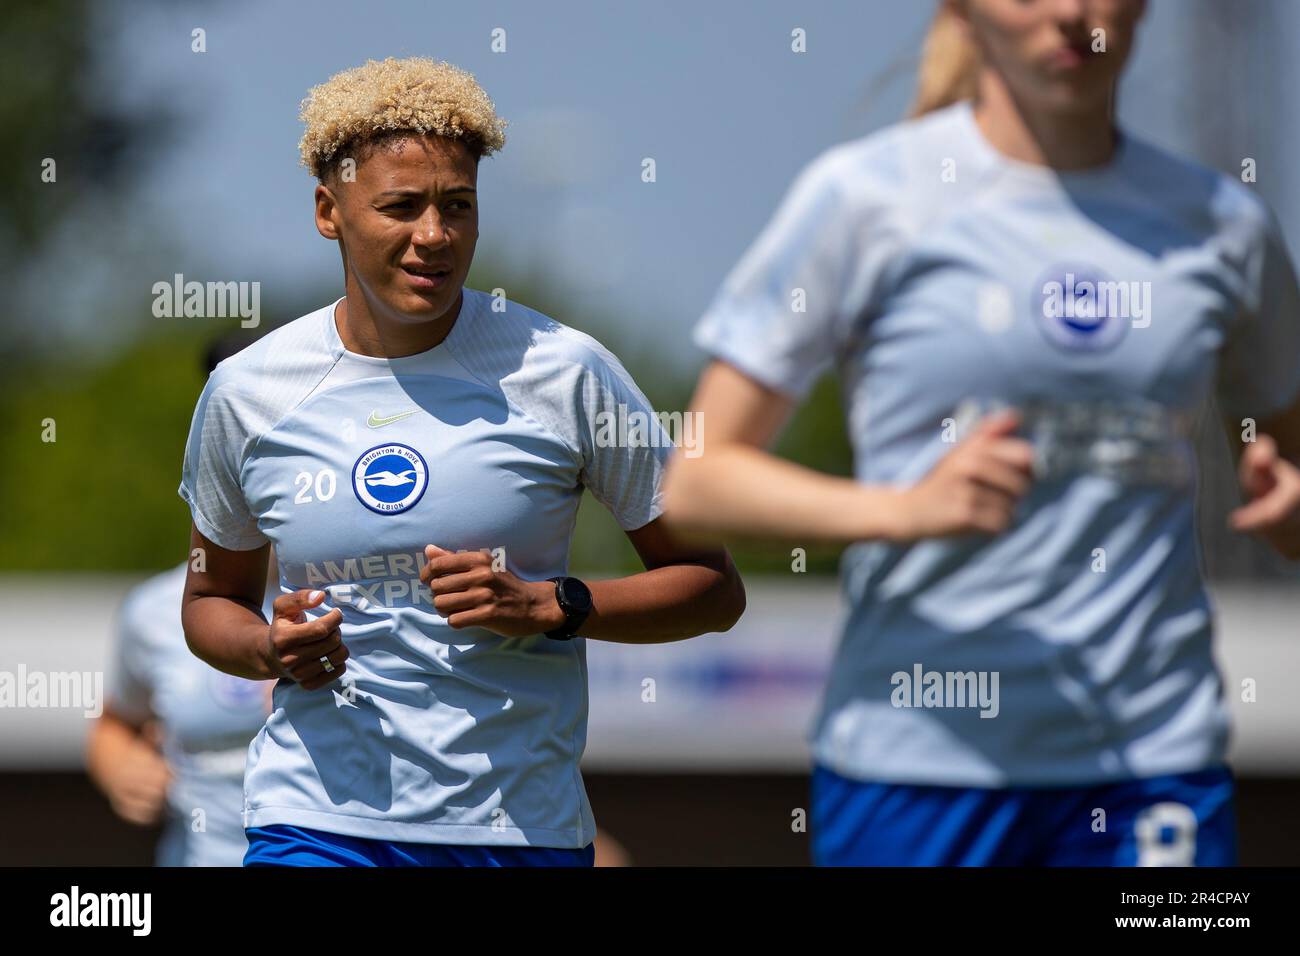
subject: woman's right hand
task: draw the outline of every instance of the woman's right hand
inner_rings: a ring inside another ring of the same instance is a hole
[[[989,414],[976,425],[971,434],[947,453],[919,483],[899,493],[901,509],[899,540],[906,541],[976,532],[1000,534],[1010,525],[1016,503],[1030,488],[1034,458],[1032,443],[1012,435],[1020,423],[1020,415],[1011,409]]]
[[[325,599],[325,591],[303,589],[274,598],[273,617],[268,632],[264,655],[269,670],[291,679],[309,691],[326,686],[344,674],[349,651],[342,642],[339,627],[342,621],[342,612],[337,608],[314,620],[308,620],[304,611],[320,604]],[[328,658],[333,670],[327,671],[321,657]]]

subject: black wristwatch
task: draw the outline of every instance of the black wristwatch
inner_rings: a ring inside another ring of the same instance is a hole
[[[581,580],[573,577],[556,577],[549,579],[555,583],[555,592],[558,605],[565,615],[565,623],[560,627],[544,633],[546,637],[557,640],[569,640],[577,636],[579,630],[587,618],[593,606],[591,592]]]

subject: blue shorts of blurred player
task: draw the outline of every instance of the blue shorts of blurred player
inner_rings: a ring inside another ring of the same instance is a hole
[[[1083,787],[1018,787],[999,789],[896,784],[850,780],[818,765],[813,774],[810,822],[814,864],[825,866],[1233,866],[1237,858],[1233,776],[1226,767]]]
[[[471,846],[402,842],[348,836],[288,825],[270,825],[245,830],[250,845],[243,859],[243,866],[340,867],[390,867],[413,866],[438,867],[589,867],[594,865],[594,843],[580,849],[515,846]]]

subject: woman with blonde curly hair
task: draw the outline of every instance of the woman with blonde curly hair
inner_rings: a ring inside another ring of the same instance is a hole
[[[697,328],[696,341],[712,355],[692,405],[710,426],[707,454],[674,460],[667,485],[669,519],[702,531],[848,543],[842,570],[850,610],[814,733],[810,830],[817,864],[1052,865],[1227,864],[1235,860],[1232,774],[1225,763],[1229,713],[1212,652],[1212,608],[1202,579],[1194,525],[1194,462],[1188,424],[1206,396],[1219,392],[1249,502],[1231,516],[1235,529],[1259,533],[1285,556],[1300,557],[1300,312],[1294,271],[1268,208],[1242,183],[1155,148],[1113,125],[1113,96],[1144,9],[1141,0],[944,0],[925,48],[914,118],[824,153],[799,176],[774,219],[737,266]],[[775,458],[764,449],[821,371],[838,370],[855,458],[853,480],[826,476]]]
[[[187,640],[194,653],[225,673],[277,682],[271,717],[250,746],[245,784],[246,865],[590,865],[594,825],[579,770],[586,732],[585,638],[631,643],[672,641],[731,627],[743,608],[744,590],[725,550],[682,547],[663,531],[659,486],[670,442],[660,431],[645,441],[605,442],[601,421],[624,405],[656,421],[647,400],[615,357],[592,338],[518,304],[464,286],[478,236],[478,162],[504,146],[504,124],[472,76],[444,62],[388,59],[343,72],[313,90],[303,106],[302,160],[316,178],[315,219],[319,234],[338,243],[344,270],[343,297],[276,330],[216,368],[197,404],[179,492],[192,508],[194,550],[182,611]],[[567,575],[568,547],[583,487],[611,511],[644,561],[645,573],[588,583]],[[269,624],[258,612],[268,548],[274,543],[282,589]]]

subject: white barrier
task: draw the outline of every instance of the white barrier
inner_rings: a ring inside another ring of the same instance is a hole
[[[773,578],[747,580],[748,606],[744,619],[730,631],[682,643],[639,646],[587,642],[591,701],[586,767],[595,770],[696,771],[805,771],[808,761],[805,735],[814,716],[843,611],[837,586],[832,580]],[[1218,615],[1217,651],[1235,720],[1231,760],[1238,771],[1251,774],[1300,775],[1300,696],[1293,685],[1300,676],[1300,591],[1293,586],[1222,585],[1212,589]],[[114,615],[125,591],[141,578],[94,575],[0,576],[0,673],[99,674],[104,670]],[[71,769],[80,766],[88,723],[85,706],[49,707],[0,706],[0,769]],[[1241,681],[1256,681],[1256,702],[1241,701]]]

